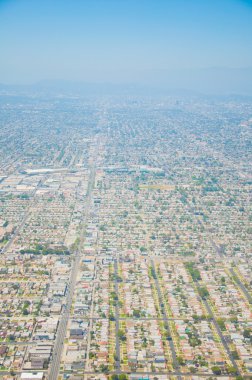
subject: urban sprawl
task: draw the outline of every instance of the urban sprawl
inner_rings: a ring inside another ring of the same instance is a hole
[[[95,380],[149,380],[252,379],[252,264],[251,247],[252,225],[252,103],[246,99],[224,98],[192,98],[166,97],[153,99],[130,97],[96,97],[20,95],[15,94],[1,94],[0,169],[0,379]]]

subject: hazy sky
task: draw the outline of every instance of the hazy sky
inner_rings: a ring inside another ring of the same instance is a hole
[[[216,67],[239,68],[252,68],[252,1],[232,0],[4,0],[0,0],[0,83],[32,83],[40,80],[55,79],[78,80],[93,82],[161,82],[166,73],[174,70],[187,69],[183,71]]]

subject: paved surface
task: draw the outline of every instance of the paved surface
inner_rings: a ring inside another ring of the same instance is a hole
[[[250,294],[244,285],[239,279],[239,278],[235,272],[234,272],[233,268],[230,268],[230,271],[233,276],[235,276],[235,281],[239,287],[241,291],[242,291],[248,302],[252,305],[252,298]]]
[[[213,323],[221,340],[223,346],[233,367],[234,367],[239,375],[241,375],[240,371],[233,357],[228,345],[216,320],[213,313],[211,308],[207,300],[202,298],[201,299],[208,313],[211,317]],[[195,282],[197,288],[199,291],[200,286],[198,282]]]
[[[70,315],[70,311],[71,309],[76,280],[79,268],[81,252],[87,220],[89,214],[90,206],[92,198],[92,190],[94,186],[96,169],[96,155],[94,158],[93,166],[91,167],[88,186],[87,193],[86,204],[85,209],[83,215],[83,225],[82,230],[80,234],[80,238],[79,251],[75,255],[70,277],[69,287],[67,295],[66,304],[65,309],[59,323],[55,342],[53,352],[51,364],[49,370],[48,380],[57,380],[59,372],[62,352],[63,351],[64,341],[66,334],[67,326]],[[97,154],[98,149],[94,152]]]
[[[39,181],[37,185],[31,193],[32,200],[22,219],[20,223],[15,229],[14,233],[12,234],[11,238],[2,250],[2,253],[6,253],[16,238],[22,230],[24,226],[30,215],[30,211],[33,206],[34,206],[35,200],[34,198],[33,198],[37,190],[41,187],[48,177],[46,175],[44,178]]]
[[[143,375],[141,376],[148,375],[153,375],[158,377],[158,375],[178,376],[187,377],[192,377],[192,373],[186,372],[188,373],[182,373],[174,371],[175,372],[168,372],[170,371],[164,372],[129,372],[121,371],[122,374]],[[85,371],[84,374],[89,375],[97,375],[102,374],[104,373],[92,371]],[[207,378],[214,377],[210,375],[212,374],[206,373],[200,373],[200,375],[196,375],[194,376],[199,376],[202,378]],[[10,371],[0,371],[0,376],[9,375],[10,375]],[[243,378],[244,379],[250,380],[251,379],[251,375],[244,375]],[[227,378],[227,375],[222,375],[218,375],[218,378]],[[116,372],[110,371],[112,372],[107,372],[108,375],[116,374]],[[236,376],[234,375],[228,375],[230,378],[234,378],[235,380]],[[15,371],[15,372],[18,376],[22,373],[19,371]],[[69,372],[61,372],[61,374],[68,374],[69,376]],[[40,370],[40,372],[46,372],[46,370]],[[33,372],[35,371],[30,371],[26,370],[25,372]]]
[[[1,342],[1,345],[6,346],[27,346],[31,345],[32,346],[37,345],[37,341],[32,341],[20,342],[14,341],[16,342]]]
[[[164,325],[170,337],[172,336],[170,327],[168,321],[168,319],[165,308],[165,305],[159,282],[155,268],[154,262],[155,261],[151,260],[151,264],[154,276],[154,279],[156,287],[158,293],[159,303],[161,308],[161,312],[163,317]],[[172,355],[173,367],[177,370],[179,367],[178,360],[177,362],[177,357],[174,344],[172,340],[168,341],[170,348],[170,350]],[[180,372],[176,372],[176,376],[177,375],[179,380],[182,380],[182,376],[181,378]]]
[[[117,296],[116,304],[115,309],[115,314],[116,334],[116,356],[115,365],[116,373],[120,373],[121,372],[120,361],[120,343],[118,334],[119,330],[119,306],[118,304],[119,300],[118,281],[117,282],[118,274],[118,259],[114,260],[114,272],[115,278],[114,282],[115,288],[115,292]]]
[[[94,317],[93,319],[94,307],[94,302],[95,286],[96,282],[94,281],[92,291],[92,301],[90,313],[89,324],[89,329],[87,343],[86,356],[85,371],[88,371],[89,369],[89,355],[91,343],[91,333],[93,326],[93,322],[95,319]],[[96,278],[96,261],[95,263],[95,268],[94,275],[94,279]],[[88,379],[87,378],[85,375],[84,380]]]

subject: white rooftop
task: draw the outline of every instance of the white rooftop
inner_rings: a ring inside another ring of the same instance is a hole
[[[36,373],[23,372],[21,375],[21,379],[26,380],[30,380],[37,379],[42,380],[43,378],[43,372],[34,372]]]

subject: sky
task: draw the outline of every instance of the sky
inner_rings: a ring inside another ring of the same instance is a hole
[[[246,87],[246,78],[252,81],[252,1],[246,0],[0,0],[0,82],[14,84],[32,83],[45,80],[62,80],[104,83],[134,83],[188,87],[198,86],[205,81],[207,86],[211,85],[212,80],[224,80],[226,86],[232,82],[233,90]]]

